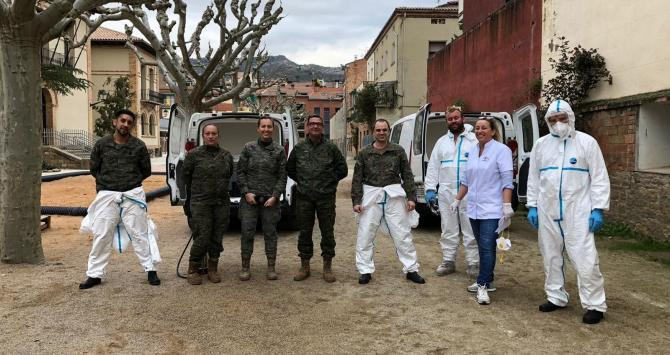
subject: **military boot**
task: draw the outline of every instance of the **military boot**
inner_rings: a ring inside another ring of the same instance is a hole
[[[192,285],[198,285],[202,284],[202,278],[198,271],[200,265],[196,262],[189,262],[189,266],[188,270],[187,279],[188,283]]]
[[[331,283],[336,281],[336,279],[332,271],[332,258],[328,257],[324,257],[323,262],[323,278],[326,282]]]
[[[275,270],[275,258],[268,258],[268,264],[266,276],[268,280],[277,280],[278,276]]]
[[[221,278],[219,273],[218,272],[218,259],[209,259],[208,262],[208,272],[207,276],[210,282],[215,283],[219,283],[221,282]]]
[[[310,276],[310,259],[301,259],[301,267],[298,272],[294,277],[294,281],[300,281],[304,280]]]
[[[239,279],[242,281],[248,281],[250,278],[250,257],[242,257],[242,269],[239,275]]]

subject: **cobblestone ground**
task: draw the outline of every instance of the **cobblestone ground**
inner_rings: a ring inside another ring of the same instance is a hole
[[[149,286],[133,253],[114,254],[102,285],[86,291],[77,290],[77,284],[83,280],[91,239],[77,232],[81,217],[53,217],[52,227],[42,234],[47,263],[39,266],[0,264],[0,353],[430,353],[492,352],[497,353],[660,353],[667,352],[670,282],[668,267],[626,252],[609,250],[600,244],[600,263],[605,279],[609,310],[603,323],[593,326],[582,325],[574,271],[570,267],[566,276],[572,301],[567,309],[549,314],[538,313],[537,306],[544,301],[542,288],[544,279],[536,237],[519,214],[512,223],[513,248],[496,268],[497,292],[491,294],[493,304],[479,307],[465,288],[471,282],[465,275],[461,251],[457,263],[458,273],[444,277],[434,276],[434,269],[440,261],[439,225],[428,223],[413,232],[426,285],[414,285],[405,280],[389,237],[378,235],[375,259],[378,268],[370,285],[358,286],[354,260],[355,227],[346,180],[338,199],[336,233],[338,245],[334,268],[338,281],[329,285],[321,279],[321,259],[314,258],[312,277],[300,283],[291,280],[299,265],[296,231],[280,233],[278,264],[279,281],[266,281],[262,237],[258,234],[250,282],[241,282],[236,277],[240,269],[239,230],[229,231],[224,238],[224,251],[221,263],[223,283],[192,286],[175,276],[175,267],[189,235],[181,207],[171,207],[167,197],[150,202],[149,210],[159,229],[162,261],[158,270],[164,284],[158,287]],[[43,184],[44,200],[59,201],[54,195],[72,186],[93,191],[91,178]],[[86,205],[93,194],[81,195],[81,201],[71,197],[72,205]],[[315,239],[318,249],[318,230]]]

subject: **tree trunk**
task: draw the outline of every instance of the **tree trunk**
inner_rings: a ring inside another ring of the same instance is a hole
[[[40,223],[41,171],[42,162],[40,128],[41,89],[40,68],[40,41],[30,23],[19,24],[13,23],[11,19],[3,18],[0,24],[0,261],[4,263],[41,263],[44,259],[41,241]]]

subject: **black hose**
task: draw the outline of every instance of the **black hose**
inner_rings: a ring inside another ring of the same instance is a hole
[[[41,215],[53,215],[76,216],[87,216],[87,207],[76,207],[54,206],[41,206]],[[151,191],[146,194],[146,201],[148,202],[156,198],[161,197],[166,195],[170,193],[169,187],[164,187]]]
[[[193,238],[192,234],[191,236],[187,242],[178,260],[176,267],[176,273],[179,278],[185,279],[186,277],[180,274],[179,270],[182,259],[187,249]]]
[[[55,215],[78,216],[86,216],[87,212],[87,207],[73,207],[51,206],[41,206],[41,215]]]
[[[88,175],[90,174],[90,171],[76,171],[72,172],[67,172],[59,174],[57,174],[42,176],[41,179],[42,182],[48,182],[62,179],[64,178],[77,176]]]

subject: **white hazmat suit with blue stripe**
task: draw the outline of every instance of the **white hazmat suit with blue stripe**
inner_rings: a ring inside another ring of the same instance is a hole
[[[567,102],[558,99],[550,104],[545,120],[558,113],[565,112],[569,120],[567,124],[553,126],[548,122],[551,134],[542,137],[535,143],[531,155],[528,182],[527,207],[536,207],[539,227],[539,246],[544,262],[544,268],[546,276],[545,289],[548,301],[559,307],[567,305],[569,296],[565,289],[565,266],[564,251],[567,253],[577,272],[580,299],[583,309],[606,312],[604,280],[599,268],[599,261],[594,239],[594,233],[589,230],[589,218],[593,209],[607,210],[609,208],[610,186],[608,175],[603,156],[596,140],[588,134],[575,131],[575,115]]]

